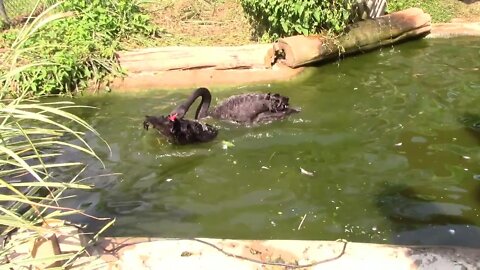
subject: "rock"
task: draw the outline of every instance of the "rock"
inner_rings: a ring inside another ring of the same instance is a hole
[[[11,251],[7,256],[8,261],[20,269],[45,269],[51,267],[61,267],[69,257],[81,251],[85,248],[87,241],[81,230],[76,227],[67,225],[62,220],[47,220],[37,231],[29,230],[20,230],[12,236],[9,242],[15,244]],[[24,263],[27,260],[33,260],[35,259],[45,259],[45,262],[41,262],[33,264]],[[53,258],[58,255],[58,258]],[[52,261],[47,259],[52,258]]]

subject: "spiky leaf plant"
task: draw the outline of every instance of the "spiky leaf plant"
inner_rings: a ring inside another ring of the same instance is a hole
[[[45,220],[61,218],[67,215],[82,214],[79,210],[61,207],[59,201],[66,190],[73,189],[91,189],[92,187],[79,182],[81,173],[86,166],[80,162],[59,163],[57,158],[62,155],[67,148],[83,153],[101,161],[94,151],[83,138],[86,132],[100,136],[87,122],[68,111],[74,108],[92,109],[84,106],[78,106],[69,101],[51,102],[42,102],[36,99],[28,98],[27,89],[18,86],[18,78],[35,67],[54,64],[43,62],[22,63],[22,56],[26,51],[39,48],[26,47],[22,45],[40,29],[51,22],[67,17],[69,13],[52,13],[56,6],[54,5],[32,21],[26,23],[19,33],[14,43],[0,54],[0,61],[4,71],[0,76],[0,240],[4,240],[7,235],[19,229],[26,229],[30,233],[24,242],[43,234],[50,229],[44,226]],[[64,254],[47,258],[32,259],[19,262],[8,262],[5,256],[24,241],[19,238],[9,241],[0,241],[0,268],[17,269],[22,265],[48,264],[60,260],[67,260],[67,265],[76,254]],[[71,168],[77,169],[77,176],[69,177],[59,173],[60,169]],[[15,94],[10,94],[14,88]]]

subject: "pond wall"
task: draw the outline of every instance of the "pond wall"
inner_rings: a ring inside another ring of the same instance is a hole
[[[227,269],[313,269],[317,270],[326,269],[344,270],[359,269],[379,270],[444,269],[478,269],[480,265],[480,250],[459,247],[401,246],[349,242],[343,241],[260,240],[197,239],[184,239],[108,238],[101,241],[100,248],[93,252],[96,256],[96,260],[89,260],[88,264],[75,269],[92,269],[91,265],[96,265],[98,269]]]

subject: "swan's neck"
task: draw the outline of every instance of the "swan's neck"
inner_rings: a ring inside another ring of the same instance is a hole
[[[202,98],[200,105],[197,108],[195,116],[195,119],[198,119],[203,118],[208,116],[208,111],[211,101],[211,95],[210,91],[206,88],[198,88],[195,92],[194,94],[197,93],[197,99],[200,95]]]
[[[203,118],[208,115],[208,111],[211,101],[211,96],[210,91],[206,88],[201,87],[201,88],[196,89],[188,99],[174,110],[171,114],[176,114],[178,118],[183,118],[194,102],[198,97],[202,97],[201,101],[196,111],[195,119]]]

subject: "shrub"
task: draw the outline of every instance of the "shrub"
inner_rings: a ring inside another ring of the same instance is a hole
[[[352,19],[352,5],[355,0],[291,0],[241,0],[242,6],[251,19],[257,29],[258,34],[263,34],[264,38],[273,39],[284,36],[298,34],[302,34],[306,35],[319,32],[321,30],[327,30],[336,33],[341,32]]]
[[[99,82],[110,74],[119,71],[115,59],[115,51],[119,49],[121,40],[136,34],[147,35],[155,35],[157,29],[149,23],[149,17],[141,13],[137,1],[123,0],[66,0],[57,7],[63,14],[70,15],[63,19],[51,22],[45,27],[32,33],[26,41],[21,43],[21,47],[15,45],[19,30],[6,31],[3,35],[4,43],[15,48],[15,50],[23,50],[22,59],[16,59],[16,64],[21,64],[41,61],[51,64],[34,67],[18,74],[17,81],[17,89],[27,90],[36,95],[66,93],[70,91],[86,88],[88,81]],[[1,65],[0,69],[5,70],[9,66]]]

